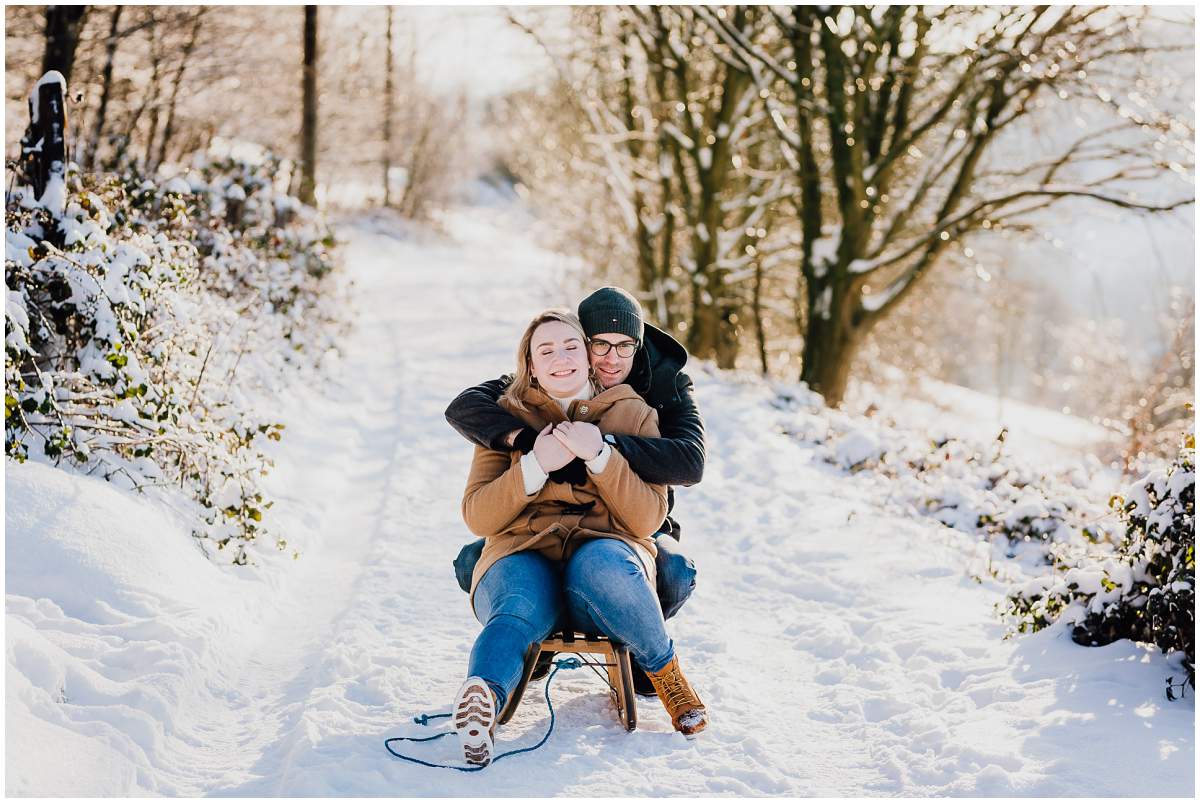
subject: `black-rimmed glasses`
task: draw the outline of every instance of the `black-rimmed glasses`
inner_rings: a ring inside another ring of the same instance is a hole
[[[592,354],[598,357],[606,356],[611,349],[615,348],[619,357],[624,358],[630,358],[635,354],[640,344],[635,341],[627,341],[615,344],[602,340],[591,340],[589,343],[589,349]]]

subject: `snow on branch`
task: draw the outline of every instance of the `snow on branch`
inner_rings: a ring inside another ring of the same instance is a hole
[[[660,124],[660,129],[677,142],[685,151],[693,151],[696,146],[694,141],[680,130],[672,121],[665,121]]]

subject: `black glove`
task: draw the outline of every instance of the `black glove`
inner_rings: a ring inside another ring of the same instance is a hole
[[[568,483],[572,485],[584,485],[588,480],[587,467],[581,458],[577,457],[564,466],[549,473],[548,482]]]
[[[533,450],[538,434],[539,433],[530,427],[524,426],[514,439],[512,448],[519,451],[523,454],[527,454]]]

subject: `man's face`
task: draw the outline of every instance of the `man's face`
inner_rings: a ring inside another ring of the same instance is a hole
[[[618,352],[618,346],[621,351],[629,351],[631,346],[636,349],[637,341],[624,334],[614,333],[603,333],[592,336],[589,351],[590,362],[603,388],[610,388],[625,381],[632,369],[635,351],[631,352],[628,357],[622,357]],[[599,342],[610,344],[607,353],[602,355],[596,354],[596,350],[605,348]]]

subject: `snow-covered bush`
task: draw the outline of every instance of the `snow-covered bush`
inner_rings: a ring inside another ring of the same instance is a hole
[[[1072,636],[1077,643],[1095,646],[1126,638],[1155,644],[1165,652],[1182,650],[1189,683],[1194,687],[1194,649],[1195,497],[1194,434],[1188,433],[1176,460],[1166,469],[1151,472],[1111,499],[1125,526],[1124,536],[1116,548],[1062,549],[1056,556],[1054,573],[1029,581],[1009,594],[1006,612],[1020,632],[1039,630],[1060,619],[1073,625]]]
[[[825,407],[819,396],[779,391],[772,403],[779,412],[780,432],[811,444],[817,458],[886,492],[885,504],[928,517],[989,542],[1003,562],[988,563],[987,572],[1013,586],[1002,611],[1018,632],[1036,631],[1062,618],[1073,625],[1073,637],[1082,644],[1106,644],[1123,637],[1153,643],[1165,651],[1182,650],[1189,683],[1194,684],[1194,435],[1189,433],[1174,464],[1151,473],[1105,503],[1106,492],[1093,485],[1091,478],[1103,469],[1094,457],[1058,466],[1025,460],[1007,451],[1005,429],[989,444],[955,436],[942,429],[912,429],[883,414],[873,403],[862,417]]]
[[[1014,557],[1022,545],[1043,556],[1052,543],[1072,542],[1081,543],[1112,539],[1117,531],[1101,506],[1081,490],[1082,481],[1077,472],[1056,471],[1043,466],[1033,467],[1003,451],[1001,438],[989,445],[974,444],[955,438],[934,438],[926,449],[899,455],[890,471],[900,482],[902,496],[912,501],[918,510],[958,530],[978,534],[990,540],[1005,539],[1007,557]]]
[[[196,535],[228,550],[236,564],[248,561],[246,546],[263,534],[263,513],[270,505],[259,482],[271,464],[261,445],[264,439],[279,439],[283,425],[262,413],[252,399],[267,397],[289,367],[315,363],[331,347],[336,308],[327,277],[332,267],[332,236],[317,214],[275,189],[276,159],[197,159],[187,173],[158,183],[128,167],[118,174],[91,175],[68,170],[66,203],[61,215],[35,200],[29,187],[17,186],[6,196],[6,456],[64,461],[136,488],[179,486],[198,504]]]
[[[853,473],[866,473],[889,480],[888,502],[997,544],[1008,558],[1018,558],[1033,568],[1048,565],[1052,546],[1057,543],[1083,544],[1117,540],[1120,531],[1102,503],[1084,490],[1087,472],[1077,465],[1070,468],[1032,464],[1005,451],[1005,431],[988,444],[938,431],[910,431],[894,420],[878,421],[825,409],[820,412],[828,428],[815,428],[818,458]]]

